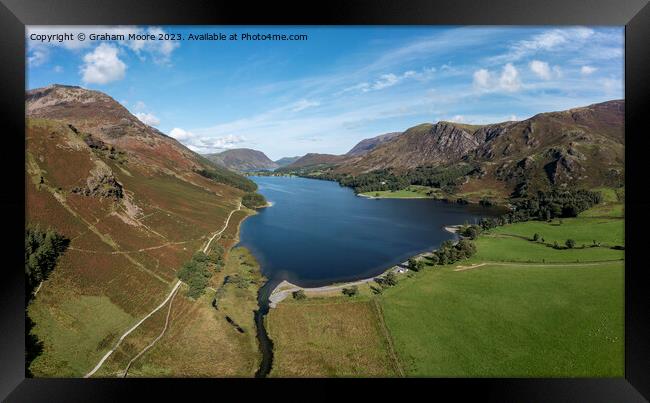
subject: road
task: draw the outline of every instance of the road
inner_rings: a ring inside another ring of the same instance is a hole
[[[182,283],[179,279],[163,302],[122,335],[118,341],[112,349],[106,353],[94,368],[83,377],[88,378],[92,376],[96,371],[100,369],[103,364],[119,346],[124,339],[132,332],[141,325],[144,321],[150,317],[163,307],[173,296]],[[203,253],[207,253],[211,243],[216,237],[222,234],[228,226],[230,220],[234,212],[240,210],[242,205],[240,200],[238,207],[230,213],[222,229],[213,235],[208,241],[206,245],[203,249]],[[150,344],[145,350],[149,348]]]

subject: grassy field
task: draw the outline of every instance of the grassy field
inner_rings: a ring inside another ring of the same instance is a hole
[[[396,349],[408,374],[412,376],[530,377],[623,376],[624,361],[623,314],[623,263],[612,262],[597,266],[572,266],[568,267],[484,266],[478,269],[456,272],[449,268],[435,269],[406,280],[398,286],[385,292],[382,301],[387,325],[395,342]]]
[[[323,374],[324,369],[340,368],[339,357],[358,343],[358,327],[344,324],[365,323],[369,317],[381,324],[382,316],[388,332],[378,332],[381,342],[368,335],[362,337],[373,341],[364,345],[366,357],[376,357],[355,370],[354,375],[374,375],[387,352],[396,351],[398,365],[387,360],[386,369],[402,368],[407,376],[472,377],[623,377],[624,360],[624,252],[604,245],[624,245],[623,220],[618,217],[620,202],[610,194],[596,215],[592,209],[575,218],[548,223],[534,221],[503,226],[482,235],[476,240],[477,254],[470,259],[447,266],[429,266],[420,272],[401,277],[398,285],[375,297],[364,291],[361,296],[350,298],[335,297],[282,302],[268,317],[272,340],[277,340],[275,375]],[[537,231],[548,243],[557,242],[562,245],[569,236],[577,242],[578,249],[556,249],[529,240]],[[360,309],[367,301],[376,301],[382,306],[383,316]],[[592,244],[595,239],[602,246],[581,248],[581,243]],[[329,373],[337,376],[343,371]]]
[[[395,191],[388,190],[386,191],[375,191],[360,193],[363,196],[377,198],[433,198],[442,197],[443,192],[439,189],[423,186],[412,185],[407,188]]]
[[[289,301],[281,303],[278,308],[272,309],[267,319],[267,328],[274,345],[274,362],[270,376],[281,377],[344,377],[367,376],[395,376],[397,371],[389,353],[387,341],[377,309],[370,298],[354,298],[350,301],[345,297],[311,299],[299,302]]]

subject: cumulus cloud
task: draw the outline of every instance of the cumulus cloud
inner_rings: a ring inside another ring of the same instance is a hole
[[[169,135],[179,141],[183,142],[195,136],[194,134],[190,132],[180,128],[174,128],[170,131]]]
[[[141,113],[136,113],[135,115],[139,120],[148,125],[153,126],[157,126],[160,124],[160,120],[154,115],[150,113],[145,113],[139,112]]]
[[[83,59],[84,63],[80,68],[83,82],[89,84],[106,84],[113,81],[119,80],[124,78],[127,65],[123,61],[119,59],[117,47],[106,43],[102,43],[92,52],[86,54]]]
[[[586,66],[582,66],[580,72],[584,75],[589,75],[593,73],[597,70],[596,68],[591,66],[585,65]]]
[[[143,60],[145,60],[147,54],[151,57],[153,61],[159,64],[169,64],[173,51],[180,46],[178,41],[164,40],[157,40],[153,41],[147,40],[132,40],[123,42]],[[164,35],[165,31],[159,27],[150,27],[145,30],[140,28],[137,33],[140,34],[150,34],[158,38],[160,34]]]
[[[490,84],[491,79],[491,75],[489,71],[485,69],[480,69],[476,71],[475,71],[473,75],[473,78],[474,86],[478,88],[488,88]]]
[[[529,67],[531,71],[541,78],[547,80],[551,79],[551,69],[547,62],[536,60],[534,60],[529,63]]]
[[[28,63],[30,67],[34,67],[42,65],[48,59],[49,55],[49,54],[46,49],[33,49],[27,58]]]
[[[222,151],[226,149],[235,148],[247,140],[242,136],[236,135],[229,135],[217,137],[204,136],[200,136],[186,130],[179,128],[174,128],[170,131],[169,135],[182,143],[195,152],[204,154]]]
[[[511,63],[507,63],[503,68],[501,75],[499,79],[499,85],[503,90],[511,92],[519,90],[521,86],[521,83],[519,77],[519,72]]]
[[[474,87],[482,91],[498,91],[498,90],[510,92],[518,91],[521,87],[519,72],[515,66],[508,62],[502,69],[501,74],[497,77],[487,69],[482,69],[476,70],[473,74],[473,81]]]
[[[455,115],[449,120],[452,122],[460,123],[465,122],[465,117],[462,115]]]

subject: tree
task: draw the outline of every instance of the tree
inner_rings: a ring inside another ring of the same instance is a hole
[[[358,295],[358,287],[355,285],[349,288],[343,288],[342,293],[347,296],[351,297],[357,295]]]
[[[387,285],[392,286],[396,285],[398,281],[397,278],[397,277],[393,271],[391,271],[387,273],[384,278]]]
[[[424,262],[420,260],[418,260],[414,258],[410,258],[408,261],[408,269],[417,272],[423,269],[424,267]]]
[[[533,240],[534,242],[538,242],[540,238],[540,235],[537,233],[536,232],[533,236]]]
[[[292,294],[293,298],[297,300],[303,300],[307,298],[306,294],[305,294],[304,290],[300,289],[301,290],[294,291]]]
[[[242,203],[245,207],[253,209],[259,208],[264,206],[267,204],[266,200],[263,195],[253,192],[249,192],[244,195],[242,199]]]
[[[574,248],[575,244],[575,241],[572,239],[567,239],[565,243],[566,247],[570,249]]]

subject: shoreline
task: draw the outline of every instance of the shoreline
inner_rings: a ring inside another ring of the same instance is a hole
[[[377,275],[367,278],[340,283],[333,283],[328,285],[317,287],[302,287],[285,280],[281,281],[271,292],[269,298],[269,308],[276,308],[277,304],[281,302],[291,295],[294,291],[303,290],[309,296],[316,296],[320,294],[341,290],[344,288],[371,282],[378,277],[384,276],[390,272],[401,274],[408,272],[408,259],[401,263],[394,265]],[[457,237],[461,225],[447,225],[442,228]],[[408,258],[410,259],[420,259],[424,257],[431,256],[435,250],[419,253]],[[405,270],[402,272],[398,271]]]
[[[397,200],[402,199],[425,199],[440,200],[433,197],[425,196],[418,196],[396,197],[392,197],[372,196],[365,194],[359,193],[355,196],[362,197],[368,199],[393,199]]]

